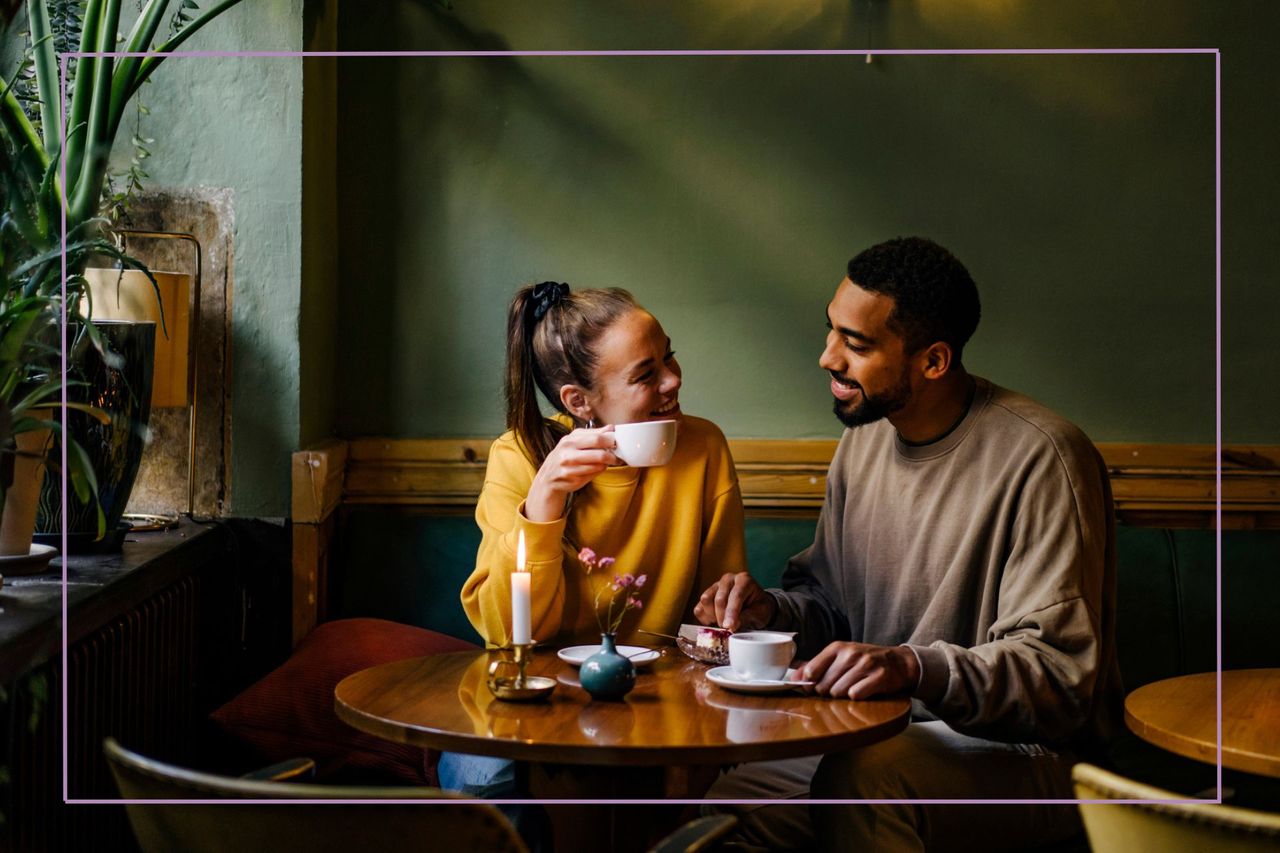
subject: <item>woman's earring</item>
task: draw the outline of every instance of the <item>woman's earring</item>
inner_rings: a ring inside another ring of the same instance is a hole
[[[588,418],[587,425],[586,423],[586,428],[591,429],[595,429],[595,422],[593,418]]]

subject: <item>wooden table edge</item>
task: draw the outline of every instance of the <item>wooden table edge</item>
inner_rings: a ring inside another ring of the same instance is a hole
[[[1124,717],[1126,725],[1138,737],[1151,744],[1180,756],[1215,766],[1219,765],[1218,745],[1155,725],[1135,715],[1130,704],[1136,699],[1142,700],[1141,692],[1149,687],[1163,682],[1157,681],[1134,689],[1124,699]],[[1226,769],[1236,770],[1280,779],[1280,757],[1241,748],[1224,741],[1221,746],[1221,766]],[[1249,675],[1267,668],[1241,670],[1223,670],[1224,679]],[[1216,672],[1192,673],[1163,680],[1217,677]],[[1223,721],[1225,737],[1226,716]]]
[[[1146,742],[1180,756],[1215,766],[1220,763],[1216,744],[1208,744],[1149,724],[1133,716],[1126,706],[1125,721],[1131,731]],[[1270,756],[1236,748],[1224,743],[1222,747],[1222,765],[1225,769],[1241,771],[1274,778],[1280,777],[1280,761]]]
[[[890,697],[869,701],[901,703],[899,712],[880,722],[851,731],[787,742],[769,741],[751,744],[722,744],[705,746],[659,747],[637,747],[590,745],[546,745],[469,735],[421,727],[410,727],[402,722],[390,721],[349,706],[339,696],[345,677],[334,689],[334,710],[339,719],[357,730],[394,742],[425,748],[525,761],[564,764],[645,766],[715,764],[731,764],[768,760],[777,760],[844,751],[889,739],[904,730],[909,725],[911,702],[903,697]]]
[[[900,713],[880,723],[851,732],[835,733],[826,737],[786,742],[717,745],[701,747],[613,747],[597,745],[545,745],[456,734],[432,729],[408,728],[402,723],[393,723],[354,709],[335,697],[335,712],[342,721],[360,731],[394,742],[446,751],[534,762],[585,765],[651,766],[709,764],[730,764],[801,757],[839,752],[886,740],[904,730],[909,723],[910,703],[905,700]]]

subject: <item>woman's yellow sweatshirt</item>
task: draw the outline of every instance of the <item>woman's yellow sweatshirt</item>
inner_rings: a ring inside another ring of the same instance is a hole
[[[647,468],[617,467],[606,470],[575,495],[567,518],[538,523],[525,518],[522,506],[537,471],[509,431],[493,442],[475,518],[483,534],[474,571],[462,588],[461,600],[469,619],[491,647],[509,644],[511,604],[510,577],[515,568],[517,535],[523,529],[531,581],[532,636],[536,642],[557,644],[597,642],[600,632],[593,610],[594,592],[614,574],[648,575],[647,583],[640,592],[643,608],[627,613],[619,632],[621,639],[631,639],[638,628],[673,635],[681,622],[692,620],[692,609],[702,591],[727,572],[746,571],[742,500],[727,442],[718,427],[703,418],[681,417],[675,454],[667,465]],[[586,546],[600,556],[617,558],[611,572],[587,574],[575,555]]]

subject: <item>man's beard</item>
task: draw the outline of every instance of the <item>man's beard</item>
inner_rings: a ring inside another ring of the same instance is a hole
[[[861,402],[851,408],[848,403],[835,398],[833,410],[837,418],[848,428],[854,428],[875,422],[902,409],[910,399],[911,388],[905,371],[895,386],[880,394],[869,396],[862,385],[857,386],[861,392]]]

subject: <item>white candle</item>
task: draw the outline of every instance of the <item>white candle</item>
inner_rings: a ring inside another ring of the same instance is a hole
[[[521,530],[518,535],[516,570],[511,577],[512,619],[512,643],[518,645],[531,643],[531,574],[526,568],[526,558],[524,534]]]

